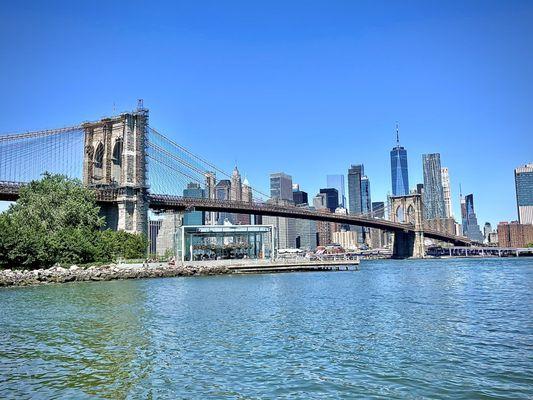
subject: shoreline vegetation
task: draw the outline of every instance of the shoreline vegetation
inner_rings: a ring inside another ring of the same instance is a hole
[[[0,269],[0,287],[19,286],[29,286],[45,284],[75,282],[104,281],[131,279],[196,276],[218,275],[229,274],[233,272],[225,265],[197,265],[157,263],[156,265],[143,264],[142,266],[130,264],[109,264],[97,266],[93,265],[86,268],[73,265],[68,268],[57,266],[46,269]]]
[[[19,199],[0,215],[0,268],[6,269],[10,268],[34,270],[48,268],[59,265],[66,266],[88,264],[111,264],[120,259],[146,259],[148,243],[144,235],[106,229],[104,218],[100,216],[100,209],[96,202],[94,193],[82,185],[81,181],[63,176],[45,173],[41,180],[31,182],[21,189]]]

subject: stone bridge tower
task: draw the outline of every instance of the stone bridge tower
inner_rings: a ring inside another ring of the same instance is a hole
[[[117,202],[101,207],[101,213],[106,219],[106,226],[112,229],[147,234],[148,216],[146,161],[146,144],[148,129],[148,110],[140,107],[136,112],[123,113],[117,116],[101,119],[100,121],[82,124],[85,132],[83,171],[83,182],[85,186],[98,190],[110,190],[117,194]]]
[[[421,194],[411,194],[411,195],[391,197],[391,220],[394,222],[408,223],[413,224],[416,232],[409,232],[403,231],[394,233],[393,258],[406,258],[410,257],[417,258],[423,258],[425,255],[423,225],[423,210]]]

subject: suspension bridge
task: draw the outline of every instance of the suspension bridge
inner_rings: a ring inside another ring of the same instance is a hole
[[[471,241],[465,237],[430,229],[424,225],[421,200],[418,195],[404,196],[392,199],[392,209],[405,208],[405,220],[398,220],[394,211],[392,221],[364,215],[326,213],[288,204],[281,204],[251,187],[252,197],[244,200],[216,199],[214,187],[217,178],[231,179],[231,175],[149,126],[149,111],[141,107],[134,111],[74,126],[48,130],[0,135],[0,200],[16,201],[21,188],[30,181],[40,178],[44,172],[56,173],[81,179],[84,185],[94,190],[108,228],[147,233],[148,223],[148,210],[160,211],[164,210],[180,212],[191,211],[221,212],[294,218],[331,222],[386,230],[394,233],[394,254],[399,257],[424,256],[423,239],[426,237],[459,245],[471,245]],[[206,194],[204,198],[183,197],[184,191],[191,183],[203,189]]]

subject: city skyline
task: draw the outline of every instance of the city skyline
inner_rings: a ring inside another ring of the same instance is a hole
[[[75,6],[62,1],[23,8],[9,2],[2,7],[0,30],[4,37],[18,37],[2,46],[2,58],[11,61],[0,66],[0,81],[5,93],[0,103],[6,117],[0,121],[0,133],[47,128],[90,120],[135,108],[136,98],[144,98],[153,126],[171,134],[172,139],[230,171],[236,162],[254,187],[268,193],[268,174],[286,170],[313,197],[322,186],[326,174],[344,174],[351,164],[364,164],[372,186],[372,199],[383,201],[390,190],[390,175],[383,167],[390,163],[388,154],[395,141],[394,123],[399,120],[402,126],[402,144],[409,152],[410,189],[422,181],[421,154],[439,152],[449,169],[454,216],[459,214],[459,186],[476,197],[476,212],[480,223],[517,220],[513,169],[531,162],[533,143],[528,113],[533,107],[530,73],[533,4],[514,2],[486,2],[483,8],[468,2],[459,8],[446,4],[392,4],[385,6],[331,2],[327,7],[316,4],[282,4],[277,8],[237,2],[205,8],[167,3],[146,12],[143,32],[138,32],[135,9],[109,4],[104,14],[87,3]],[[138,48],[151,48],[151,55],[145,63],[138,63]],[[106,54],[105,63],[99,58],[87,58],[87,54]]]

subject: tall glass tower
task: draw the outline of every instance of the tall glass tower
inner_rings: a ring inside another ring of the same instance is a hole
[[[423,200],[425,219],[437,219],[446,218],[444,195],[442,180],[440,155],[438,152],[433,154],[423,154],[423,167],[424,185]]]
[[[407,152],[404,147],[400,146],[399,139],[399,129],[397,123],[396,128],[396,136],[397,142],[395,147],[390,151],[391,169],[392,191],[393,196],[400,196],[407,195],[409,192],[408,169],[407,158]]]

